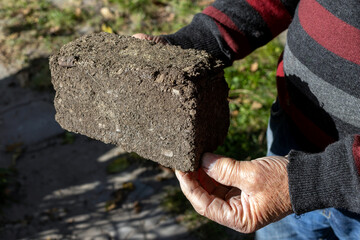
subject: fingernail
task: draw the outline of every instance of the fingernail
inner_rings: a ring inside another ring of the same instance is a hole
[[[202,168],[206,171],[208,171],[212,169],[212,168],[220,157],[220,156],[215,154],[209,153],[205,153],[202,158]]]

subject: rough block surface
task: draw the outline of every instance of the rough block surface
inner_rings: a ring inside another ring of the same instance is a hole
[[[159,44],[126,36],[121,36],[105,33],[97,33],[84,36],[63,46],[59,52],[50,57],[50,63],[52,80],[56,93],[54,101],[56,112],[56,119],[63,128],[109,143],[118,145],[130,152],[136,152],[141,156],[157,162],[165,166],[185,171],[192,171],[196,169],[203,153],[213,151],[222,143],[226,136],[229,124],[228,87],[224,79],[221,64],[204,51],[190,50],[185,50],[175,46]]]

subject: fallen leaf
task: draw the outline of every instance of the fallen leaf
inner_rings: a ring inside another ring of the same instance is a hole
[[[60,26],[53,26],[55,27],[51,27],[49,30],[49,33],[54,34],[60,32],[61,28]]]
[[[15,33],[17,32],[10,34],[8,37],[8,39],[13,40],[19,38],[19,33]]]
[[[30,13],[32,9],[30,8],[24,8],[26,9],[21,9],[20,11],[22,15],[26,16]]]
[[[134,211],[136,213],[140,213],[142,209],[142,207],[139,201],[135,201],[133,205]]]
[[[168,22],[170,22],[174,20],[175,18],[175,14],[174,13],[170,13],[166,18],[165,20]]]
[[[19,148],[22,148],[23,144],[22,142],[15,142],[17,143],[10,144],[5,147],[5,151],[8,152],[15,152],[19,150]]]
[[[106,25],[107,24],[102,24],[101,28],[103,32],[112,33],[113,33],[113,32],[112,28]]]
[[[252,111],[253,110],[256,110],[261,109],[263,105],[260,103],[256,101],[254,101],[251,106]]]
[[[235,110],[230,113],[232,117],[233,116],[237,116],[239,113],[239,111],[238,110]]]
[[[134,188],[135,188],[133,183],[131,182],[126,182],[122,184],[122,189],[129,190],[134,190]]]
[[[101,8],[100,12],[103,17],[107,20],[111,20],[114,19],[114,15],[110,10],[110,9],[106,7],[102,7],[104,8]]]
[[[75,15],[76,17],[80,17],[82,14],[82,12],[81,7],[80,9],[79,7],[75,9]]]
[[[258,62],[253,62],[255,63],[252,63],[250,68],[251,72],[256,72],[257,71],[259,66]]]
[[[251,102],[250,99],[246,98],[243,100],[244,105],[245,104],[249,104]]]
[[[108,200],[110,201],[107,201],[105,207],[106,211],[110,211],[116,208],[117,206],[116,201],[112,200]]]
[[[118,189],[111,194],[112,195],[112,199],[108,200],[105,205],[105,209],[106,211],[110,211],[120,206],[127,197],[129,193],[135,189],[135,187],[133,183],[131,182],[126,182],[122,184],[122,188]]]

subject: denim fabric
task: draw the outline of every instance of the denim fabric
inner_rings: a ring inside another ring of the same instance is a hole
[[[303,240],[322,239],[331,240],[335,239],[348,240],[360,240],[360,215],[346,211],[333,208],[327,208],[309,212],[300,216],[293,214],[286,217],[277,222],[268,225],[256,232],[256,240]],[[268,149],[267,156],[285,156],[291,149],[300,150],[304,150],[301,146],[306,146],[300,142],[303,138],[291,123],[286,115],[280,107],[276,100],[272,107],[267,133]]]

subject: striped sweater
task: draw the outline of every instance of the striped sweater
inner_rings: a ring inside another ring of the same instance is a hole
[[[257,48],[265,44],[286,29],[288,29],[287,42],[283,55],[279,62],[277,73],[278,98],[281,106],[301,132],[307,143],[302,147],[305,151],[292,150],[289,154],[289,163],[288,168],[290,195],[294,212],[298,214],[321,208],[332,207],[343,208],[360,214],[360,72],[360,0],[218,0],[195,16],[192,23],[173,34],[163,36],[169,43],[186,48],[203,49],[220,59],[227,65],[231,65],[233,61],[244,57]]]

